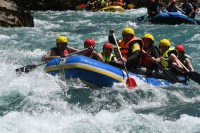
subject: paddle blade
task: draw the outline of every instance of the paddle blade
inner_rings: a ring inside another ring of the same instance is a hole
[[[196,72],[187,72],[188,77],[194,81],[200,84],[200,74]]]
[[[136,87],[137,85],[134,79],[129,77],[128,79],[127,77],[126,84],[128,89],[132,89]]]
[[[39,65],[28,65],[17,69],[15,69],[16,73],[20,74],[23,73],[27,73],[31,71],[37,67]]]
[[[139,18],[135,21],[143,21],[145,17],[146,16],[143,16]]]

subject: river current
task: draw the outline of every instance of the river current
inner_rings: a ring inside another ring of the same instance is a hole
[[[147,85],[137,87],[133,90],[126,89],[122,83],[116,84],[109,88],[94,88],[85,86],[81,81],[70,81],[66,82],[60,79],[58,76],[54,77],[47,74],[43,71],[44,66],[37,67],[34,71],[19,76],[15,73],[15,69],[29,64],[39,64],[42,55],[51,48],[55,46],[55,40],[58,35],[63,35],[67,36],[69,45],[79,49],[83,49],[83,43],[86,38],[90,37],[95,39],[97,51],[101,52],[103,43],[108,41],[108,33],[109,29],[115,29],[116,38],[121,39],[121,32],[124,27],[132,27],[135,31],[135,35],[141,38],[144,33],[150,33],[154,35],[155,39],[155,44],[158,45],[159,40],[166,38],[171,41],[172,47],[182,42],[186,48],[186,53],[190,58],[196,72],[200,73],[200,50],[200,26],[184,24],[178,25],[164,25],[145,23],[135,23],[133,20],[147,13],[145,8],[129,10],[123,13],[96,12],[76,11],[59,11],[33,12],[35,27],[9,28],[0,28],[0,80],[0,132],[3,133],[114,133],[118,132],[131,133],[195,133],[200,132],[200,85],[191,80],[189,85],[185,86],[178,84],[171,85],[167,87],[158,87]],[[200,20],[200,16],[196,17]]]

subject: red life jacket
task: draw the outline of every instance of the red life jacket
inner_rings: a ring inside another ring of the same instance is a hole
[[[118,44],[119,42],[119,47],[121,47],[120,50],[123,57],[127,59],[129,53],[129,49],[133,44],[137,42],[138,43],[139,43],[141,50],[143,45],[143,44],[142,40],[136,37],[132,38],[128,43],[126,43],[122,40],[119,40]]]
[[[85,56],[90,57],[92,56],[92,52],[94,51],[89,51],[91,52],[87,52],[85,55]]]
[[[51,49],[52,53],[51,51],[51,56],[60,56],[61,58],[65,57],[70,54],[66,48],[63,52],[63,53],[58,50],[57,47],[55,47]]]
[[[140,60],[140,66],[149,67],[151,68],[154,67],[154,64],[150,58],[150,57],[147,56],[152,54],[150,53],[155,49],[159,49],[157,47],[153,45],[150,49],[146,49],[145,52],[149,55],[147,55],[144,53],[142,53]]]

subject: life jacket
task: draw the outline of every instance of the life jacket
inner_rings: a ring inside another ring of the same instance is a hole
[[[122,40],[119,40],[118,45],[119,43],[119,47],[121,47],[120,50],[123,57],[127,59],[127,58],[131,52],[130,52],[129,48],[135,43],[138,43],[139,44],[141,49],[142,49],[143,44],[142,40],[136,37],[132,38],[128,43],[126,43]]]
[[[60,56],[61,58],[65,57],[70,54],[66,48],[63,52],[63,53],[60,52],[57,47],[55,47],[51,49],[52,53],[51,51],[51,56]]]
[[[110,63],[112,60],[113,62],[114,56],[113,54],[110,54],[110,56],[106,56],[102,51],[101,53],[105,62],[106,63]]]
[[[85,56],[90,57],[91,57],[91,55],[93,51],[89,51],[91,52],[87,52],[85,55]]]
[[[170,47],[168,50],[163,53],[162,52],[162,56],[165,60],[162,59],[161,62],[162,67],[167,70],[171,69],[170,68],[169,59],[169,55],[168,54],[172,52],[177,56],[177,51],[174,47]],[[165,61],[166,60],[168,61]]]
[[[94,51],[91,51],[87,53],[86,52],[85,56],[89,57],[95,60],[99,60],[98,59],[97,57],[92,55],[92,52]]]
[[[144,53],[143,52],[140,58],[140,66],[149,67],[150,68],[154,67],[154,64],[148,55],[152,56],[151,55],[151,52],[155,49],[157,49],[159,53],[159,49],[154,45],[152,45],[152,47],[146,51],[146,54]]]

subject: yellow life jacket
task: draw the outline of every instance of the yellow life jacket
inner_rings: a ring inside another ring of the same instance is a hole
[[[161,53],[162,54],[162,56],[165,60],[162,59],[161,62],[162,67],[165,69],[168,70],[170,69],[170,66],[168,61],[169,61],[169,55],[168,54],[172,52],[177,56],[177,50],[174,47],[170,47],[167,51],[164,52],[164,53]],[[166,61],[167,60],[167,61]]]
[[[111,52],[110,56],[106,56],[102,51],[101,53],[102,55],[105,62],[106,63],[110,63],[114,58],[114,56]]]

